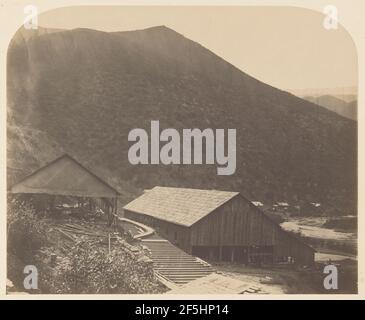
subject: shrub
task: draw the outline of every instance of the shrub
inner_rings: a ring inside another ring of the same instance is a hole
[[[14,198],[8,200],[7,221],[7,248],[8,270],[8,276],[17,286],[22,287],[23,285],[24,274],[23,272],[25,265],[35,264],[35,256],[39,249],[48,244],[46,228],[46,225],[43,220],[38,218],[32,206],[22,202]]]
[[[51,241],[51,237],[47,237],[49,229],[46,222],[38,216],[31,205],[11,198],[8,202],[8,243],[8,276],[19,288],[23,287],[24,274],[23,270],[25,265],[32,264],[38,268],[38,278],[39,291],[29,291],[33,293],[118,293],[159,293],[165,289],[155,278],[151,263],[145,261],[129,251],[125,246],[123,241],[119,239],[113,245],[110,254],[106,245],[101,242],[90,241],[86,238],[82,238],[65,252],[61,249],[63,244],[56,241]]]
[[[48,244],[47,233],[47,227],[43,220],[38,218],[32,206],[13,199],[8,201],[7,220],[7,248],[9,252],[14,254],[24,261],[32,262],[35,254],[41,247]]]
[[[86,240],[82,240],[72,247],[68,254],[57,265],[52,276],[49,281],[50,289],[57,287],[56,293],[130,293],[156,293],[161,292],[162,288],[155,278],[151,264],[143,261],[139,261],[137,257],[133,255],[123,248],[122,242],[115,244],[109,255],[107,248],[100,243],[92,243]]]

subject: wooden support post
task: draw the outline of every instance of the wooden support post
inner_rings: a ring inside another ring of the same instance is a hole
[[[51,253],[50,258],[50,262],[51,266],[55,266],[57,261],[57,255],[55,253]]]
[[[114,206],[115,208],[114,213],[115,215],[114,220],[114,224],[117,225],[118,209],[118,200],[116,196],[115,200],[115,204]]]
[[[55,197],[54,195],[50,195],[48,199],[48,206],[47,211],[48,215],[52,216],[54,213],[54,209]]]
[[[219,261],[222,261],[222,246],[219,246]]]
[[[209,260],[212,261],[213,261],[214,253],[214,248],[213,247],[209,247]]]

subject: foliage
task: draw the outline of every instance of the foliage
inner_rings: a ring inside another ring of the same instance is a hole
[[[39,291],[33,293],[127,293],[158,293],[164,289],[155,278],[152,266],[149,262],[145,262],[140,256],[132,254],[123,244],[124,242],[120,240],[113,242],[110,254],[105,243],[92,241],[82,238],[65,252],[61,248],[66,244],[59,241],[51,240],[49,227],[44,220],[39,217],[32,206],[16,199],[8,199],[8,276],[18,287],[22,289],[24,276],[23,270],[25,265],[32,264],[37,267],[39,278]]]
[[[47,245],[48,241],[47,237],[46,226],[43,220],[38,218],[34,209],[29,203],[23,202],[16,198],[11,197],[8,199],[7,222],[7,266],[8,272],[7,276],[12,280],[17,287],[23,288],[24,270],[25,265],[29,265],[36,264],[35,259],[35,255],[42,246]]]
[[[357,231],[357,226],[358,224],[357,217],[340,217],[342,218],[337,218],[327,219],[327,220],[323,225],[324,228],[334,229],[338,231],[347,232],[352,232],[356,233]]]
[[[86,293],[90,294],[95,293],[104,294],[109,293],[156,293],[161,292],[162,287],[155,279],[151,263],[139,261],[137,257],[127,251],[123,246],[121,242],[114,244],[114,248],[109,254],[107,248],[100,243],[83,240],[74,245],[68,253],[66,257],[60,258],[52,272],[43,278],[47,290],[51,293]]]
[[[20,257],[28,262],[32,262],[35,254],[41,247],[47,245],[48,241],[47,236],[47,227],[44,221],[37,216],[33,207],[28,203],[19,201],[15,198],[8,201],[7,232],[8,238],[7,245],[8,251]]]
[[[114,182],[123,195],[123,204],[134,198],[133,189],[147,189],[157,185],[240,191],[249,198],[271,203],[274,199],[290,201],[302,199],[356,212],[356,167],[357,133],[356,122],[341,117],[332,112],[254,79],[196,43],[167,28],[159,27],[142,31],[110,33],[79,29],[45,34],[27,41],[18,33],[8,51],[8,106],[9,158],[16,168],[31,168],[37,158],[39,165],[45,164],[42,157],[49,156],[47,163],[61,149],[75,157],[109,182]],[[129,132],[135,128],[147,129],[153,119],[159,119],[162,128],[174,127],[179,131],[185,128],[237,128],[237,169],[235,175],[228,177],[216,175],[216,166],[133,166],[128,162]],[[32,79],[32,85],[23,79]]]

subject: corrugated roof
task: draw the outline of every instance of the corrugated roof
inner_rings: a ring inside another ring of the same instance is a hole
[[[166,221],[185,226],[190,226],[192,225],[235,196],[239,194],[238,192],[233,192],[213,190],[206,190],[182,188],[162,187],[157,186],[145,193],[125,206],[124,209],[138,213],[147,215]]]
[[[69,155],[65,154],[39,169],[18,183],[11,187],[9,191],[12,193],[30,193],[35,194],[39,193],[44,194],[72,196],[89,197],[116,197],[119,193],[104,181],[86,168]]]

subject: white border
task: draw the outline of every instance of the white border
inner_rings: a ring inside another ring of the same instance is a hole
[[[223,299],[246,300],[259,299],[263,300],[280,299],[288,300],[299,299],[303,300],[310,299],[365,299],[365,259],[364,232],[359,232],[358,247],[359,293],[355,295],[322,294],[318,295],[307,294],[283,295],[171,295],[43,295],[5,295],[6,285],[6,54],[9,43],[16,31],[23,23],[24,16],[23,8],[30,4],[37,6],[39,13],[58,8],[70,6],[97,5],[103,6],[112,5],[131,5],[135,6],[154,5],[176,5],[191,6],[195,5],[238,6],[287,6],[310,9],[321,13],[324,6],[329,4],[337,6],[340,16],[340,23],[349,32],[357,48],[359,77],[358,86],[358,126],[359,130],[358,147],[358,162],[359,166],[358,173],[358,195],[363,194],[364,178],[362,165],[365,161],[362,137],[364,137],[364,120],[365,113],[363,109],[365,96],[364,62],[365,52],[365,24],[362,15],[365,11],[365,1],[359,0],[275,0],[230,0],[226,1],[216,0],[197,1],[187,0],[162,1],[130,0],[61,0],[57,1],[35,0],[20,0],[16,1],[7,0],[0,2],[0,19],[1,23],[0,54],[1,72],[0,76],[1,108],[0,116],[1,126],[0,136],[1,146],[0,157],[1,161],[0,176],[0,191],[1,221],[0,225],[2,237],[0,244],[0,276],[1,299],[27,299],[32,300],[41,299],[88,299],[92,300],[99,299],[125,299],[129,300],[140,299],[148,300],[155,299],[161,299],[165,300],[172,299],[184,300],[191,299],[197,300],[204,299]],[[364,201],[359,195],[358,211],[359,230],[365,230],[365,223],[363,215]]]

